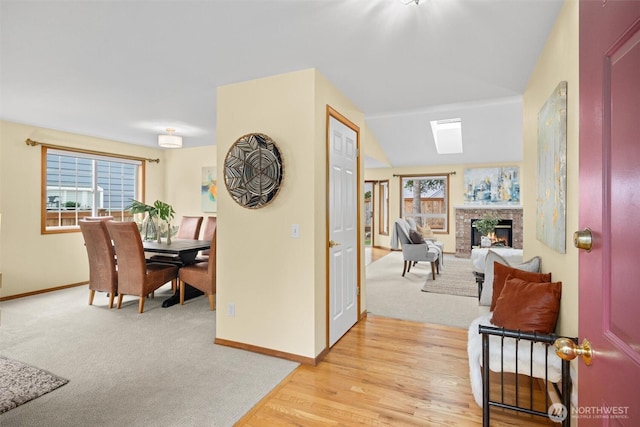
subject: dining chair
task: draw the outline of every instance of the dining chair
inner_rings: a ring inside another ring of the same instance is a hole
[[[201,262],[182,267],[178,273],[180,293],[180,304],[184,306],[185,292],[185,285],[187,284],[203,292],[208,296],[211,310],[215,310],[216,278],[216,229],[214,229],[211,239],[211,246],[208,261]]]
[[[183,216],[177,232],[174,237],[177,239],[183,239],[198,240],[203,219],[203,216]],[[183,265],[183,264],[178,255],[153,255],[148,260],[148,262],[162,262],[174,264],[179,267]]]
[[[107,228],[115,246],[115,252],[118,259],[118,300],[117,309],[121,308],[123,295],[133,295],[139,297],[139,314],[144,311],[145,298],[166,283],[171,282],[174,287],[177,280],[178,267],[170,264],[156,263],[147,263],[145,256],[140,233],[135,222],[128,222],[106,221]]]
[[[199,238],[201,226],[203,221],[203,216],[182,216],[180,225],[175,238],[180,239],[189,239],[196,240]]]
[[[213,216],[209,216],[206,220],[204,229],[202,237],[202,240],[211,240],[215,231],[217,227],[217,217]],[[210,249],[206,250],[202,250],[196,259],[196,262],[203,262],[208,260]]]
[[[118,281],[118,276],[116,266],[115,252],[111,240],[105,221],[90,221],[80,220],[79,224],[85,243],[89,264],[89,288],[90,292],[89,299],[89,305],[92,305],[96,291],[104,292],[108,292],[109,298],[109,309],[113,307],[114,297],[117,291]]]

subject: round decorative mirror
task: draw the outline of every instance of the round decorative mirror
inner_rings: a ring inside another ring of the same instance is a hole
[[[224,176],[225,184],[232,198],[243,207],[254,209],[263,207],[270,203],[278,193],[283,175],[283,168],[281,154],[275,143],[269,136],[259,133],[251,133],[241,137],[232,144],[226,156],[224,166]]]

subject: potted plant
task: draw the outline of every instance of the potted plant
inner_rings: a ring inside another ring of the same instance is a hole
[[[167,243],[171,243],[171,220],[174,218],[175,212],[172,206],[166,203],[159,200],[156,200],[153,205],[155,212],[160,221],[165,221],[167,225]],[[160,226],[158,223],[158,242],[162,241],[161,240]]]
[[[487,237],[489,234],[494,232],[495,228],[499,223],[500,219],[493,213],[485,213],[482,218],[474,222],[475,229],[482,234],[481,245],[482,247],[491,246],[491,240]]]
[[[132,200],[131,204],[126,208],[133,214],[143,214],[145,216],[142,222],[141,232],[143,235],[145,240],[150,240],[157,237],[158,242],[161,242],[161,232],[160,221],[164,221],[167,222],[169,231],[171,229],[170,222],[176,213],[171,205],[157,199],[152,206],[135,200]],[[167,239],[170,244],[170,232]]]

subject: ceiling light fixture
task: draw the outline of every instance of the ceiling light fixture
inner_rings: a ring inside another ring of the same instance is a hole
[[[158,146],[165,148],[182,148],[182,137],[173,135],[176,129],[170,128],[165,129],[169,135],[158,135]]]

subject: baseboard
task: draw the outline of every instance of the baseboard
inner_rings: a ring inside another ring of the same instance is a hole
[[[328,350],[321,352],[316,358],[312,358],[262,347],[253,345],[219,338],[215,338],[213,343],[229,347],[236,348],[257,353],[280,358],[311,366],[315,366],[325,357]]]
[[[20,298],[35,295],[56,291],[64,289],[76,287],[86,285],[90,282],[87,281],[71,284],[50,288],[35,291],[19,294],[4,297],[0,297],[0,302]]]

